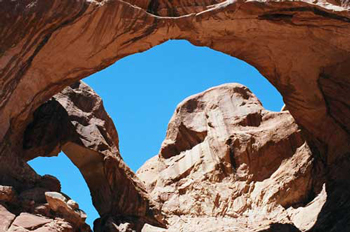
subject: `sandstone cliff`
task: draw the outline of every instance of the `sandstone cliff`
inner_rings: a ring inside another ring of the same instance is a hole
[[[271,227],[275,224],[286,224],[281,226],[281,231],[289,231],[285,228],[297,228],[302,231],[310,229],[314,224],[325,200],[324,193],[312,203],[309,202],[321,191],[314,192],[314,161],[309,147],[302,136],[299,128],[289,112],[272,112],[265,110],[257,98],[244,86],[237,84],[227,84],[212,88],[202,93],[189,97],[179,104],[169,124],[166,137],[163,143],[159,155],[146,162],[136,173],[146,185],[153,199],[161,204],[164,212],[169,218],[171,225],[168,231],[259,231]],[[311,215],[304,219],[302,215]]]

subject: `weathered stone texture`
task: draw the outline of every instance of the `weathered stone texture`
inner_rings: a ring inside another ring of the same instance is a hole
[[[212,88],[202,93],[189,97],[179,104],[169,123],[166,138],[161,147],[159,155],[146,162],[137,172],[138,176],[145,182],[152,197],[162,205],[162,209],[169,218],[170,224],[169,231],[258,231],[270,226],[275,223],[282,223],[297,227],[301,230],[306,230],[310,220],[315,223],[318,214],[313,212],[321,209],[322,204],[318,204],[306,222],[300,221],[299,211],[306,212],[309,208],[302,207],[315,195],[313,169],[314,161],[309,147],[302,136],[300,130],[288,112],[273,112],[265,110],[258,99],[244,86],[237,84],[227,84]],[[290,218],[292,212],[299,221],[295,224]],[[297,212],[292,208],[300,206]]]
[[[104,109],[101,98],[88,86],[82,82],[77,82],[56,95],[49,101],[35,111],[33,120],[28,126],[25,132],[24,143],[25,150],[24,157],[27,160],[40,156],[49,156],[56,155],[62,150],[79,169],[87,183],[91,192],[93,202],[103,221],[110,220],[120,221],[120,217],[125,218],[130,217],[138,220],[141,228],[144,222],[160,226],[164,224],[161,213],[157,210],[157,206],[150,201],[143,185],[120,157],[118,134],[111,119]],[[87,217],[76,210],[72,209],[67,199],[58,193],[51,193],[45,192],[46,199],[52,209],[62,215],[72,215],[71,220],[79,224],[81,218]]]
[[[0,3],[0,185],[11,186],[20,194],[41,182],[41,178],[26,164],[26,160],[42,155],[55,155],[60,149],[85,151],[89,151],[87,157],[99,159],[98,164],[103,164],[95,170],[101,174],[102,167],[106,168],[109,181],[120,175],[124,179],[133,175],[118,159],[102,152],[108,140],[97,144],[88,140],[76,145],[80,135],[99,130],[79,123],[75,138],[65,138],[68,142],[63,146],[62,140],[46,136],[33,143],[41,146],[35,147],[27,143],[25,132],[28,125],[37,116],[34,112],[40,107],[49,111],[55,102],[46,103],[51,97],[77,81],[110,65],[123,57],[146,50],[170,39],[186,39],[195,45],[206,46],[243,60],[257,68],[282,94],[287,108],[301,129],[312,153],[311,158],[317,161],[314,167],[319,182],[312,184],[319,192],[326,181],[327,200],[316,223],[315,230],[344,230],[348,217],[343,212],[348,211],[350,204],[349,176],[350,172],[350,124],[349,119],[350,31],[349,2],[336,0],[304,1],[197,1],[129,0],[125,1],[113,0],[56,0],[52,1],[36,0],[11,1],[5,0]],[[178,130],[163,147],[164,158],[171,158],[178,152],[185,152],[193,146],[199,148],[209,135],[201,129],[193,132],[191,125],[185,129],[175,126]],[[257,164],[249,163],[254,168],[237,170],[244,176],[253,176],[252,181],[260,181],[276,172],[280,158],[269,163],[272,169],[264,169]],[[93,190],[95,206],[103,213],[109,214],[110,207],[104,212],[105,199]],[[248,138],[236,136],[232,142],[243,144],[241,149],[255,144]],[[242,151],[242,156],[234,158],[238,166],[247,162],[247,154]],[[135,197],[144,190],[123,189],[124,193],[131,191]],[[107,186],[116,186],[108,181],[102,187],[104,193],[108,192]],[[143,204],[137,215],[148,215]],[[90,187],[97,181],[84,175]],[[258,123],[254,115],[244,123]],[[137,211],[139,204],[134,204],[128,213]],[[66,127],[59,135],[61,139],[70,128]],[[291,147],[300,148],[299,139]],[[52,123],[50,130],[57,130],[57,124]],[[127,209],[126,205],[118,205],[118,209]],[[61,119],[52,117],[53,123]],[[75,164],[80,165],[82,161],[77,159]],[[294,201],[288,198],[286,205]],[[102,163],[101,157],[108,157]],[[44,115],[51,113],[44,110]]]

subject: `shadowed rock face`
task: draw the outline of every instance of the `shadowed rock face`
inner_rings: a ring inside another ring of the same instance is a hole
[[[157,225],[164,225],[160,213],[149,200],[143,185],[123,161],[119,153],[117,132],[111,119],[105,111],[100,97],[88,86],[82,82],[77,82],[56,95],[49,101],[35,111],[33,120],[26,129],[23,143],[25,152],[24,159],[28,160],[40,156],[49,156],[56,155],[62,150],[80,170],[90,189],[94,205],[102,217],[95,222],[95,230],[102,231],[109,226],[132,223],[131,228],[141,228],[145,222]],[[51,200],[49,204],[55,201]],[[56,199],[52,197],[48,199]]]
[[[21,191],[34,185],[40,179],[26,164],[23,155],[23,140],[25,129],[31,121],[35,110],[54,95],[78,80],[106,67],[125,56],[146,50],[169,39],[185,39],[196,45],[209,47],[246,61],[258,69],[282,94],[287,108],[303,131],[314,156],[322,162],[322,168],[326,169],[327,189],[329,198],[319,221],[329,230],[332,226],[340,226],[347,220],[343,213],[349,208],[350,203],[340,199],[349,199],[349,176],[350,133],[349,112],[350,36],[350,22],[348,1],[329,0],[292,2],[288,1],[191,1],[129,0],[125,1],[113,0],[80,0],[76,1],[66,0],[53,1],[33,0],[13,1],[5,0],[0,3],[0,184],[13,186],[16,190]],[[167,146],[169,156],[179,151],[185,151],[192,145],[201,142],[206,135],[202,133],[196,133],[197,137],[184,146]],[[49,151],[54,144],[46,144]],[[187,138],[181,131],[180,137]],[[330,212],[335,218],[327,216]],[[188,128],[187,133],[194,134]]]
[[[270,226],[275,223],[284,223],[304,231],[312,227],[325,200],[325,196],[316,199],[313,207],[302,207],[320,192],[315,193],[313,172],[315,161],[312,157],[311,151],[301,134],[300,130],[288,112],[271,112],[264,109],[258,99],[244,86],[237,84],[226,84],[208,90],[202,93],[189,97],[179,104],[169,124],[166,138],[163,143],[159,155],[146,162],[137,172],[138,176],[144,181],[153,199],[161,204],[163,212],[167,214],[171,225],[167,231],[245,231],[258,231]],[[205,137],[196,143],[190,143],[204,133]],[[300,219],[301,211],[305,216],[307,210],[312,216]],[[166,148],[173,146],[172,151]],[[181,149],[186,145],[187,150]]]

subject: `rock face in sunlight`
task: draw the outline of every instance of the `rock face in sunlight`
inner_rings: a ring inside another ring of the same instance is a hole
[[[80,170],[89,187],[94,205],[101,216],[94,224],[96,231],[105,231],[107,227],[117,227],[121,224],[128,224],[130,228],[140,230],[145,222],[160,226],[164,224],[156,206],[149,201],[147,193],[143,185],[134,174],[126,165],[119,154],[118,135],[112,120],[105,111],[100,97],[88,86],[82,82],[78,82],[55,95],[50,101],[41,106],[35,111],[33,120],[28,126],[25,132],[23,144],[25,150],[24,159],[29,160],[39,156],[49,156],[56,155],[62,150]],[[71,220],[79,220],[79,215],[74,213],[70,208],[65,206],[71,204],[61,195],[45,193],[48,204],[54,211],[58,211],[64,215],[71,215]]]
[[[299,128],[292,117],[288,112],[273,112],[265,110],[258,99],[244,86],[237,84],[228,84],[212,88],[202,93],[189,97],[179,104],[169,123],[166,138],[163,143],[159,154],[148,161],[136,173],[144,182],[153,199],[161,204],[163,212],[169,217],[170,226],[168,231],[258,231],[270,228],[274,232],[273,227],[280,223],[281,231],[289,231],[288,228],[305,231],[313,226],[325,200],[325,193],[313,185],[315,163],[310,148],[302,136]],[[155,231],[146,227],[143,231]],[[310,202],[317,194],[321,195]],[[309,216],[304,218],[301,214]]]
[[[315,161],[314,168],[318,181],[311,186],[315,193],[322,189],[322,183],[326,184],[327,200],[313,230],[320,231],[350,230],[347,213],[350,208],[350,155],[350,78],[350,5],[348,0],[289,1],[245,0],[184,1],[144,0],[51,0],[33,0],[11,1],[0,1],[0,185],[11,186],[18,192],[33,188],[40,178],[25,162],[38,155],[51,155],[62,149],[86,155],[87,159],[76,158],[75,162],[82,170],[95,163],[102,164],[93,171],[103,176],[102,195],[97,194],[90,183],[95,204],[102,215],[119,215],[112,206],[125,209],[127,213],[137,211],[137,215],[148,220],[153,217],[145,208],[147,201],[140,184],[122,190],[124,196],[130,190],[132,196],[142,196],[129,208],[116,199],[106,208],[105,196],[113,195],[119,179],[114,177],[122,175],[132,176],[119,157],[105,154],[118,150],[116,145],[96,141],[104,137],[100,118],[91,121],[84,107],[80,109],[81,114],[68,117],[68,121],[76,131],[75,137],[67,138],[63,136],[68,128],[49,123],[48,129],[58,132],[60,146],[47,135],[37,139],[44,142],[33,148],[23,140],[28,124],[39,114],[36,110],[42,105],[61,104],[58,99],[45,103],[56,94],[79,80],[108,66],[122,58],[148,49],[170,39],[186,39],[195,45],[208,47],[243,60],[257,68],[282,94],[288,111],[302,130],[309,147],[299,144],[300,140],[296,139],[291,155],[312,153],[310,159]],[[263,146],[264,138],[234,136],[227,144],[211,149],[202,147],[212,135],[212,131],[185,119],[182,124],[174,124],[161,150],[162,162],[171,162],[180,154],[201,148],[219,153],[228,147],[239,144],[242,150],[239,156],[221,155],[220,159],[233,157],[231,165],[240,179],[242,175],[256,184],[272,178],[281,160],[287,158],[287,154],[268,162],[269,167],[250,161],[250,149],[271,149],[272,144]],[[259,128],[266,125],[265,120],[278,120],[274,117],[287,117],[285,112],[268,119],[263,115],[253,114],[239,126]],[[281,205],[287,206],[300,196],[280,197]],[[87,182],[96,183],[101,180],[84,173]],[[95,225],[99,225],[116,220],[105,218]],[[85,133],[95,136],[92,140],[84,138]],[[228,172],[227,159],[221,170]],[[50,115],[53,121],[65,119]],[[287,134],[293,130],[289,127],[282,132]],[[97,124],[96,128],[91,128],[92,121]],[[29,154],[23,150],[28,149],[34,152]],[[142,211],[136,210],[140,203]],[[134,177],[129,183],[137,182]],[[214,178],[222,178],[222,173]],[[61,139],[65,139],[67,143],[63,144]],[[242,166],[247,161],[247,167]]]
[[[281,93],[288,109],[307,134],[310,145],[318,151],[330,165],[342,159],[350,150],[349,98],[344,97],[350,92],[349,76],[350,72],[350,32],[349,1],[335,0],[303,1],[230,1],[171,1],[157,0],[153,1],[137,0],[116,1],[112,0],[59,0],[48,2],[44,0],[25,0],[21,1],[0,1],[0,68],[1,72],[0,111],[0,128],[1,154],[20,156],[21,139],[35,109],[69,85],[112,64],[123,57],[146,50],[170,39],[185,39],[196,45],[209,47],[246,61],[256,67]],[[16,170],[12,170],[14,176]]]

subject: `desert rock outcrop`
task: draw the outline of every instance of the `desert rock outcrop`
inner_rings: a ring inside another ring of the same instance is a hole
[[[349,117],[350,33],[349,2],[340,0],[298,1],[198,1],[128,0],[124,1],[114,0],[55,0],[51,1],[37,0],[9,1],[5,0],[0,3],[0,185],[11,186],[20,192],[32,187],[40,179],[26,163],[28,156],[24,157],[23,144],[24,132],[33,118],[33,113],[53,96],[77,81],[110,65],[124,57],[150,48],[170,39],[185,39],[196,45],[208,47],[243,60],[257,68],[282,94],[288,110],[301,128],[312,152],[312,156],[322,163],[315,169],[325,169],[326,186],[328,197],[317,225],[318,230],[341,230],[347,224],[348,218],[343,212],[348,211],[350,204],[349,176],[350,172],[350,126]],[[205,134],[198,135],[190,144],[199,143]],[[50,151],[56,144],[45,144],[46,148]],[[103,202],[95,204],[97,208],[102,208]],[[187,150],[188,145],[176,148]]]
[[[54,231],[77,232],[87,232],[91,231],[90,227],[85,223],[86,214],[77,206],[73,208],[66,202],[74,202],[74,201],[60,192],[61,188],[59,181],[54,177],[46,175],[39,178],[34,186],[21,192],[17,192],[12,186],[0,186],[0,232],[11,231],[20,231],[24,232],[37,231]],[[47,198],[47,194],[55,195],[65,199],[67,201],[62,201],[58,209]],[[69,210],[64,213],[60,212],[62,208]]]
[[[191,3],[180,1],[167,2],[161,1],[120,1],[116,0],[94,1],[81,0],[77,1],[61,0],[49,2],[42,0],[27,0],[23,1],[1,1],[0,6],[0,68],[1,72],[0,113],[0,138],[3,144],[19,142],[25,128],[34,110],[65,87],[105,67],[126,56],[148,49],[169,39],[186,39],[195,45],[206,46],[246,61],[256,67],[282,94],[287,107],[296,120],[310,135],[314,147],[329,157],[330,164],[350,150],[349,137],[350,125],[347,117],[349,105],[347,98],[349,87],[350,21],[348,2],[335,0],[306,1],[195,1]],[[11,150],[16,156],[19,152],[15,145]]]
[[[325,201],[324,192],[314,192],[314,160],[310,149],[293,118],[288,112],[272,112],[264,109],[259,100],[245,87],[239,84],[227,84],[212,88],[202,93],[189,97],[179,104],[169,123],[166,137],[163,143],[159,154],[148,161],[138,170],[137,174],[145,183],[153,199],[161,204],[163,212],[168,216],[171,224],[168,231],[229,231],[258,231],[269,228],[275,224],[285,224],[281,231],[287,231],[285,227],[297,228],[302,231],[306,231],[312,227]],[[321,195],[306,207],[312,196]],[[303,219],[299,214],[307,215],[308,211],[313,213]]]
[[[28,160],[40,156],[49,156],[56,155],[62,150],[79,169],[87,183],[91,192],[93,203],[101,217],[95,223],[95,230],[104,231],[104,222],[108,221],[113,227],[113,223],[129,223],[128,219],[137,227],[142,227],[145,222],[157,225],[163,225],[162,216],[155,206],[149,200],[143,185],[123,161],[119,153],[118,134],[111,119],[105,111],[100,97],[88,86],[82,82],[78,82],[54,96],[51,100],[44,104],[35,111],[33,120],[26,129],[23,143],[25,151],[24,158]],[[53,209],[63,215],[70,214],[72,219],[76,221],[82,216],[75,213],[70,204],[74,207],[74,203],[70,202],[62,195],[46,192],[45,195],[48,203]]]
[[[123,229],[127,225],[129,229],[140,231],[144,223],[148,223],[159,226],[164,226],[162,215],[155,205],[149,199],[143,185],[123,161],[119,153],[117,132],[112,121],[104,109],[101,99],[91,88],[82,82],[78,82],[67,88],[39,107],[34,113],[32,122],[28,124],[24,134],[22,160],[26,161],[41,156],[55,156],[62,150],[79,169],[84,177],[90,189],[93,202],[101,217],[94,223],[96,231],[128,231]],[[25,178],[30,175],[33,179],[32,183],[25,186],[20,186],[11,179],[6,179],[7,176],[2,176],[9,186],[0,186],[0,199],[2,220],[0,219],[2,231],[13,231],[17,230],[30,231],[39,229],[45,231],[90,231],[90,227],[85,224],[86,214],[79,209],[79,205],[74,201],[60,192],[60,183],[56,178],[49,176],[38,176],[26,163],[19,178]]]

